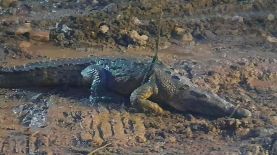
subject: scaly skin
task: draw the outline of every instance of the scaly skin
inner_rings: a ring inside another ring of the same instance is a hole
[[[164,111],[159,104],[169,105],[180,111],[187,112],[187,111],[218,117],[226,116],[243,117],[251,116],[251,112],[245,109],[240,108],[236,109],[234,105],[222,99],[215,94],[205,92],[198,89],[185,77],[172,74],[172,70],[161,63],[159,63],[155,66],[151,75],[147,83],[143,84],[144,75],[150,61],[145,60],[117,58],[97,58],[88,58],[67,60],[51,61],[47,62],[30,64],[25,66],[21,66],[13,68],[0,68],[0,87],[5,88],[11,88],[33,86],[52,86],[59,85],[82,86],[87,86],[91,83],[91,93],[90,100],[92,103],[109,101],[113,101],[115,99],[115,94],[117,95],[130,97],[131,104],[140,108],[146,111],[152,111],[158,113],[163,113]]]
[[[198,88],[185,77],[173,78],[171,77],[178,77],[178,75],[175,75],[169,72],[165,67],[160,65],[155,67],[152,75],[147,83],[141,86],[134,90],[130,97],[131,103],[139,105],[142,108],[149,110],[149,109],[158,113],[163,113],[163,110],[157,103],[169,105],[179,111],[186,112],[192,112],[210,116],[219,117],[230,116],[239,118],[243,117],[247,117],[251,116],[251,112],[247,110],[242,108],[236,107],[232,104],[221,98],[215,94],[203,91]],[[151,102],[155,100],[157,102]]]
[[[173,74],[173,71],[161,63],[158,63],[154,68],[148,82],[144,84],[142,84],[143,77],[148,65],[145,65],[145,62],[136,62],[123,59],[113,64],[107,63],[108,62],[91,65],[84,69],[81,73],[83,77],[92,83],[91,88],[91,92],[92,94],[90,98],[91,102],[96,102],[104,98],[108,95],[104,95],[111,90],[117,93],[130,96],[130,100],[131,104],[140,108],[145,111],[151,111],[162,114],[164,111],[158,104],[162,104],[171,106],[177,110],[184,112],[192,112],[216,117],[231,116],[239,118],[251,116],[251,112],[245,109],[237,107],[221,98],[215,94],[202,91],[192,84],[188,78]]]

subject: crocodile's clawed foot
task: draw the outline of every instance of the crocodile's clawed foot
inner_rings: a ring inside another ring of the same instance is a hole
[[[164,114],[164,110],[156,103],[149,100],[149,99],[152,95],[156,93],[155,88],[157,87],[151,83],[147,83],[139,87],[135,90],[132,93],[130,97],[130,101],[132,105],[137,107],[141,109],[145,112],[152,112],[158,114]]]
[[[140,102],[140,105],[139,105],[143,110],[145,112],[151,112],[153,113],[162,115],[166,113],[165,112],[158,104],[153,102],[149,103],[149,101],[145,102]]]

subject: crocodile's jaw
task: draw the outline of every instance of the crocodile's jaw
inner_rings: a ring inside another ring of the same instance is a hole
[[[216,117],[222,117],[226,116],[242,118],[240,117],[247,117],[251,116],[251,112],[245,109],[240,108],[236,110],[235,106],[232,104],[221,98],[217,95],[215,94],[197,90],[198,89],[194,88],[191,90],[181,90],[172,100],[171,99],[169,104],[178,110],[202,114],[202,115],[206,115]]]

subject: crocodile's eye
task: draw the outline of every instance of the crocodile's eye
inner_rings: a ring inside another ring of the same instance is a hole
[[[196,91],[191,90],[193,91],[190,91],[190,94],[198,98],[208,98],[208,97],[205,93],[201,93]]]

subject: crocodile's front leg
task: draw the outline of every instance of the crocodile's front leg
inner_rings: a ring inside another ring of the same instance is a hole
[[[158,90],[157,86],[153,83],[155,82],[147,82],[149,83],[144,84],[133,91],[130,97],[130,101],[132,105],[136,105],[137,106],[143,110],[146,111],[150,110],[160,114],[164,113],[163,109],[156,103],[149,100],[148,100],[152,95],[157,94]]]
[[[92,104],[94,104],[100,102],[110,102],[111,100],[111,98],[106,95],[107,93],[106,86],[107,82],[107,77],[106,70],[97,66],[93,65],[89,66],[82,71],[81,74],[85,80],[87,80],[92,83],[90,88],[91,94],[89,99]]]

